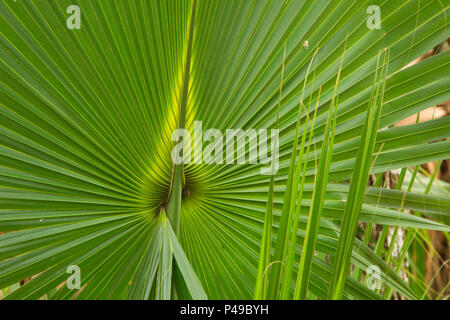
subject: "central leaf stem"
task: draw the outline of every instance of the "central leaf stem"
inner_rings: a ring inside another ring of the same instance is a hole
[[[171,185],[167,205],[167,214],[169,219],[177,236],[179,233],[180,217],[182,194],[184,183],[184,171],[183,164],[179,164],[173,166]],[[195,20],[196,6],[197,0],[193,0],[191,16],[186,61],[185,65],[180,105],[180,114],[178,128],[180,129],[184,129],[186,125],[186,114],[189,91],[189,86],[191,63],[192,48],[193,42]]]

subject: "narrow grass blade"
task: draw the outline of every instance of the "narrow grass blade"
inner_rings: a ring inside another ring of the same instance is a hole
[[[335,259],[329,287],[328,299],[341,299],[343,294],[345,284],[349,270],[354,241],[356,235],[359,216],[364,198],[371,166],[381,114],[384,93],[388,69],[389,51],[385,51],[383,67],[381,76],[382,82],[378,84],[377,73],[375,75],[375,83],[372,98],[369,104],[362,136],[361,139],[354,171],[351,181],[350,189],[344,213],[344,219],[342,223],[337,252]],[[377,70],[379,65],[381,52],[378,57]]]
[[[284,275],[284,279],[281,290],[281,299],[285,300],[289,299],[292,276],[294,267],[295,251],[297,244],[297,235],[301,204],[306,179],[307,161],[310,152],[312,139],[314,135],[314,127],[320,99],[321,89],[320,87],[317,102],[311,126],[306,152],[303,155],[308,124],[310,123],[309,116],[305,123],[304,136],[303,134],[301,147],[299,151],[298,159],[299,163],[296,169],[296,183],[301,176],[300,186],[294,202],[296,204],[295,209],[295,213],[293,217],[293,225],[290,240],[287,247],[286,267]],[[306,161],[302,161],[304,157]]]
[[[295,201],[295,195],[298,189],[298,182],[295,178],[297,163],[297,152],[299,140],[299,132],[302,113],[299,108],[295,131],[295,134],[292,146],[292,154],[290,159],[290,163],[286,188],[280,220],[280,224],[278,232],[274,258],[275,263],[271,274],[269,286],[269,297],[274,298],[272,299],[278,298],[280,287],[280,281],[282,277],[282,269],[287,251],[287,240],[288,240],[292,223],[293,201]],[[304,107],[304,96],[309,73],[313,62],[319,49],[317,48],[312,57],[307,69],[306,75],[304,81],[300,104],[300,107]],[[303,136],[306,138],[306,128]]]
[[[318,167],[315,178],[313,196],[310,212],[305,234],[298,274],[294,296],[294,299],[298,299],[305,300],[307,295],[311,269],[319,228],[320,221],[323,209],[328,178],[332,155],[332,151],[334,143],[334,135],[336,124],[337,111],[338,101],[339,83],[346,48],[345,44],[336,81],[334,95],[329,110],[328,118],[325,129],[323,142]]]
[[[266,294],[268,281],[268,274],[270,259],[270,255],[272,236],[273,210],[274,176],[271,176],[269,184],[269,188],[268,197],[265,215],[263,234],[261,242],[260,255],[258,266],[258,271],[255,288],[254,295],[254,300],[262,300],[266,298]]]
[[[261,244],[260,255],[258,267],[258,272],[254,294],[254,299],[265,299],[269,288],[269,270],[271,249],[272,235],[273,211],[274,189],[274,182],[275,174],[270,177],[268,197],[266,208],[263,234]],[[276,128],[278,129],[279,125],[280,111],[281,106],[282,90],[286,52],[286,46],[284,46],[282,70],[280,83],[278,105],[277,113]],[[273,158],[277,155],[272,154],[272,163],[278,159]]]

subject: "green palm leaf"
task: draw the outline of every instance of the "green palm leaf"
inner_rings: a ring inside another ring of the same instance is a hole
[[[403,67],[449,37],[448,24],[449,4],[440,0],[246,1],[150,1],[70,0],[19,1],[7,0],[0,2],[0,233],[0,285],[1,290],[32,276],[31,280],[8,295],[9,299],[72,299],[149,299],[160,298],[252,299],[257,278],[261,239],[265,239],[262,253],[277,247],[279,236],[287,229],[286,240],[276,254],[262,260],[272,262],[292,248],[289,260],[296,262],[289,272],[297,273],[305,237],[315,244],[309,249],[303,298],[326,298],[334,266],[324,257],[335,257],[350,187],[347,183],[359,161],[357,156],[376,72],[382,72],[377,60],[379,50],[390,49],[383,105],[371,163],[371,174],[450,158],[450,117],[398,128],[392,125],[408,116],[450,99],[450,51],[443,52],[410,67]],[[194,132],[194,121],[202,121],[203,129],[216,128],[223,132],[228,128],[280,129],[280,168],[271,185],[267,176],[259,174],[263,165],[171,164],[172,132],[179,127]],[[417,185],[409,192],[371,187],[364,194],[358,221],[423,229],[449,231],[450,205],[448,193],[435,186],[426,196]],[[372,265],[378,266],[389,288],[412,300],[416,294],[376,252],[358,239],[346,239],[353,244],[349,262],[363,270]],[[343,298],[378,299],[382,296],[348,275],[343,286]],[[285,194],[290,192],[301,177],[301,197],[294,200],[291,220],[298,206],[298,222],[284,221],[282,213],[291,211],[291,201],[283,202]],[[378,5],[383,13],[381,30],[366,28],[368,5]],[[81,270],[81,289],[72,291],[65,285],[68,265],[78,265]],[[67,7],[75,4],[81,8],[81,30],[66,28]],[[310,207],[319,202],[324,205],[314,221],[317,232],[308,232]],[[316,163],[324,146],[328,149],[329,173],[322,172]],[[321,186],[321,199],[312,200],[322,175],[330,182]],[[330,113],[335,117],[331,144],[327,144]],[[279,273],[275,278],[284,280],[284,266],[276,264]],[[291,157],[303,166],[296,176]],[[422,217],[397,210],[420,210]],[[299,153],[302,140],[310,152]],[[299,111],[299,100],[311,104]],[[278,279],[272,291],[279,295]],[[296,279],[292,276],[292,295]]]

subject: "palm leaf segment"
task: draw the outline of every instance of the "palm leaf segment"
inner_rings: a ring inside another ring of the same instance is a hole
[[[199,1],[196,10],[191,52],[189,38],[194,3],[186,1],[61,1],[1,1],[0,6],[0,232],[7,232],[0,237],[0,289],[32,276],[32,280],[12,293],[9,298],[71,298],[75,293],[60,284],[67,280],[66,266],[76,264],[82,269],[82,289],[77,298],[252,298],[255,283],[269,184],[259,165],[186,165],[182,171],[182,182],[179,230],[174,230],[163,209],[168,202],[174,175],[170,157],[172,132],[179,125],[186,66],[189,58],[188,95],[185,100],[185,127],[193,132],[194,120],[202,120],[204,128],[275,128],[279,101],[280,169],[275,178],[273,232],[277,232],[298,114],[302,124],[312,115],[319,100],[307,166],[297,240],[299,244],[295,259],[298,263],[313,192],[317,160],[341,62],[341,71],[333,153],[323,211],[315,251],[334,256],[338,245],[339,229],[349,188],[344,182],[352,176],[380,50],[390,49],[389,67],[372,174],[450,157],[450,117],[400,128],[392,127],[397,121],[450,98],[450,50],[403,70],[403,66],[449,37],[448,25],[449,5],[444,1],[255,1]],[[371,188],[365,194],[359,221],[449,231],[450,201],[446,197]],[[381,266],[388,285],[408,298],[414,298],[414,293],[372,250],[355,240],[351,262],[362,268],[373,265]],[[332,265],[314,256],[308,289],[315,296],[326,298]],[[344,289],[344,298],[378,298],[375,293],[349,278]],[[66,8],[73,3],[81,6],[82,30],[66,29]],[[381,30],[368,30],[366,7],[377,4],[383,13]],[[438,223],[394,211],[399,208],[417,210],[444,223]],[[279,99],[281,70],[284,63],[283,92]],[[309,75],[306,71],[317,48],[317,54]],[[306,109],[298,107],[302,95]],[[312,128],[301,126],[299,134]]]

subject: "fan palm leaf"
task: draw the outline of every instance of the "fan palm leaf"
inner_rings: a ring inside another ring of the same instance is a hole
[[[305,164],[303,196],[298,200],[299,216],[294,258],[297,268],[306,232],[318,176],[317,159],[328,136],[327,121],[334,99],[338,96],[327,184],[323,185],[323,207],[314,241],[306,293],[326,299],[333,266],[322,255],[336,256],[350,186],[345,181],[352,179],[376,73],[384,66],[377,64],[378,53],[388,48],[390,52],[383,101],[370,172],[378,173],[450,157],[450,117],[402,127],[393,126],[403,118],[450,99],[450,51],[443,52],[406,69],[407,64],[448,38],[449,2],[437,0],[247,1],[156,1],[69,0],[21,1],[0,2],[0,230],[6,233],[0,236],[0,289],[32,277],[29,282],[12,292],[7,298],[102,299],[204,298],[215,299],[252,299],[258,274],[259,254],[265,219],[274,230],[264,243],[275,249],[289,177],[292,154],[297,154],[304,131],[311,132],[314,116],[314,133],[306,142],[310,150],[297,161]],[[261,165],[224,165],[188,164],[176,167],[171,163],[172,132],[179,127],[194,132],[194,121],[202,121],[203,128],[280,129],[280,171],[272,178],[260,174]],[[368,187],[363,197],[358,221],[450,232],[450,197],[440,189],[426,195],[417,187],[409,192]],[[353,239],[350,262],[361,269],[378,265],[388,286],[408,298],[417,298],[416,294],[375,251],[358,239]],[[348,275],[343,290],[343,298],[379,299],[380,295]],[[81,268],[82,288],[75,292],[62,285],[68,278],[66,267],[73,264]],[[81,30],[66,29],[67,7],[74,4],[81,8]],[[382,13],[381,30],[366,27],[368,5],[378,5]],[[420,211],[424,217],[407,214],[399,209]],[[340,75],[338,90],[334,93],[338,71]],[[273,205],[267,201],[273,190]],[[302,98],[306,108],[298,107]]]

